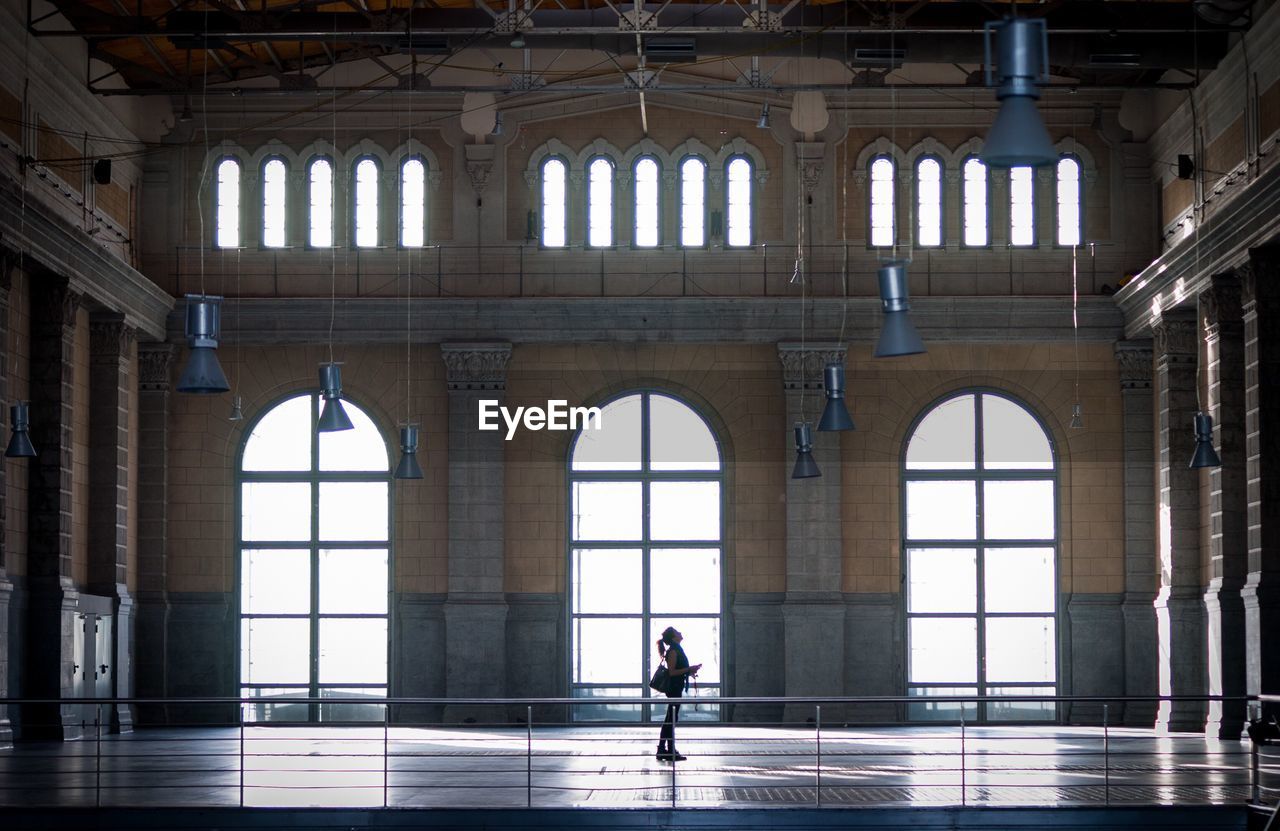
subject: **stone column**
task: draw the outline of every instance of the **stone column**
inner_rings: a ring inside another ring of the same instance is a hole
[[[785,696],[843,696],[845,611],[842,583],[841,459],[839,433],[818,433],[816,426],[825,403],[822,378],[826,362],[844,362],[846,350],[834,344],[780,343],[778,348],[782,369],[787,418],[786,488],[787,572],[786,592],[783,603]],[[812,424],[814,441],[813,456],[823,475],[813,479],[791,479],[790,472],[795,459],[794,441],[789,432],[795,423],[806,420]],[[785,707],[784,720],[804,722],[814,718],[814,708],[808,704]]]
[[[9,673],[11,628],[9,624],[10,604],[13,588],[6,571],[7,553],[6,539],[7,535],[7,460],[0,460],[0,698],[10,696],[8,683]],[[10,370],[8,349],[9,339],[9,296],[12,274],[19,261],[18,256],[7,249],[0,249],[0,415],[0,423],[4,424],[0,432],[0,442],[7,444],[12,426],[9,420],[8,406],[11,402],[8,380]],[[8,708],[0,706],[0,745],[8,744],[13,737]]]
[[[1152,477],[1156,466],[1154,434],[1154,401],[1152,388],[1153,354],[1151,340],[1118,341],[1115,352],[1119,366],[1123,417],[1123,463],[1124,467],[1125,543],[1124,555],[1125,587],[1122,609],[1124,624],[1124,689],[1127,696],[1154,696],[1158,694],[1157,630],[1154,606],[1157,590],[1157,573],[1155,555],[1156,512]],[[1126,703],[1123,710],[1123,723],[1133,726],[1152,727],[1158,708],[1153,700],[1147,703]]]
[[[1280,249],[1269,247],[1252,251],[1249,266],[1242,270],[1245,353],[1246,462],[1247,488],[1247,575],[1242,593],[1245,612],[1246,688],[1249,695],[1280,692],[1280,598],[1280,387],[1275,380],[1280,377]]]
[[[137,537],[138,577],[135,625],[135,692],[139,698],[161,698],[168,694],[166,655],[169,606],[167,592],[168,425],[171,384],[170,374],[174,351],[173,344],[148,342],[138,344],[138,492]],[[136,715],[141,723],[162,723],[166,721],[167,709],[155,707],[138,707]]]
[[[479,401],[486,399],[502,402],[505,398],[506,368],[512,351],[509,343],[442,344],[449,398],[448,481],[448,595],[445,605],[445,694],[451,698],[498,698],[505,694],[507,605],[504,594],[505,441],[503,432],[477,430]],[[444,719],[449,722],[482,723],[506,719],[502,710],[451,704],[445,708]]]
[[[1204,597],[1207,621],[1208,692],[1212,695],[1243,696],[1246,688],[1245,615],[1241,593],[1247,573],[1247,479],[1244,441],[1245,401],[1243,328],[1240,280],[1233,274],[1214,275],[1209,288],[1199,296],[1199,311],[1206,341],[1208,393],[1207,410],[1214,419],[1215,443],[1223,464],[1209,470],[1210,492],[1210,582]],[[1246,713],[1243,703],[1210,702],[1205,732],[1210,737],[1237,739],[1241,734]]]
[[[1158,548],[1160,584],[1155,603],[1159,657],[1159,690],[1162,695],[1204,695],[1207,690],[1205,667],[1205,622],[1201,596],[1199,536],[1199,473],[1187,467],[1192,449],[1193,417],[1196,410],[1197,327],[1194,318],[1180,314],[1168,314],[1154,326],[1158,394],[1159,500]],[[1193,702],[1164,703],[1160,706],[1156,726],[1163,731],[1203,731],[1205,721],[1205,705]]]

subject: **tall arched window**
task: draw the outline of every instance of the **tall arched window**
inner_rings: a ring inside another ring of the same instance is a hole
[[[608,247],[613,245],[613,211],[614,165],[608,158],[598,157],[588,163],[588,183],[587,204],[588,222],[587,245],[593,247]]]
[[[1044,427],[1025,406],[998,392],[974,391],[956,394],[931,407],[915,424],[906,447],[903,474],[904,567],[906,589],[909,696],[991,695],[1057,695],[1056,557],[1058,536],[1056,517],[1056,466],[1054,448]],[[975,704],[922,703],[909,705],[909,716],[922,719],[1010,720],[1053,719],[1057,713],[1053,703],[989,703],[981,714]]]
[[[1031,166],[1009,168],[1010,210],[1010,245],[1015,246],[1033,246],[1035,242],[1035,222],[1034,183],[1035,171]]]
[[[916,203],[917,245],[923,247],[936,247],[942,245],[942,166],[938,158],[925,156],[916,163]]]
[[[751,246],[753,233],[752,224],[752,190],[753,164],[744,156],[735,156],[729,160],[726,169],[726,213],[727,217],[726,244],[731,247]]]
[[[641,156],[633,165],[634,199],[634,246],[639,247],[655,247],[659,244],[660,210],[659,166],[657,160],[651,156]]]
[[[656,661],[655,642],[668,625],[683,632],[691,662],[704,664],[698,679],[700,692],[717,695],[721,684],[722,532],[722,460],[717,439],[703,417],[679,399],[657,392],[640,392],[618,397],[602,407],[601,429],[582,429],[574,439],[569,462],[571,628],[570,632],[571,696],[586,699],[649,696],[647,681]],[[575,720],[642,720],[638,706],[606,705],[574,708]],[[655,706],[647,718],[661,718],[664,710]],[[681,718],[717,716],[691,713]]]
[[[969,157],[963,164],[964,246],[983,247],[989,245],[988,171],[986,166],[978,157]]]
[[[410,157],[401,164],[400,187],[400,244],[404,247],[421,247],[425,244],[426,234],[426,165],[420,157]]]
[[[707,163],[700,158],[692,156],[684,159],[680,166],[680,197],[681,201],[680,220],[681,230],[680,245],[687,247],[702,247],[706,245],[706,195]]]
[[[1073,156],[1063,156],[1057,164],[1057,244],[1061,246],[1072,246],[1081,244],[1082,239],[1081,186],[1081,171],[1079,161]]]
[[[287,699],[303,697],[386,698],[388,681],[388,623],[390,503],[389,455],[383,436],[367,414],[348,400],[343,405],[356,428],[340,432],[317,432],[321,400],[316,392],[289,397],[264,413],[251,428],[240,455],[237,534],[240,629],[240,695],[262,701],[245,708],[250,721],[318,721],[382,719],[382,705],[291,705]]]
[[[869,237],[870,245],[874,247],[888,247],[894,244],[896,236],[895,193],[896,165],[889,156],[881,155],[871,161],[869,170],[870,188],[870,230]]]
[[[239,161],[232,158],[223,158],[216,166],[215,217],[215,246],[223,248],[239,247],[240,242],[240,190],[241,168]]]
[[[287,191],[287,166],[283,159],[275,156],[266,160],[262,167],[262,187],[263,205],[262,228],[262,246],[269,248],[285,247],[286,243]]]
[[[567,243],[567,191],[566,186],[567,170],[564,160],[553,157],[544,161],[541,166],[541,203],[542,221],[541,244],[545,247],[564,247]]]
[[[309,215],[308,245],[312,247],[329,247],[333,245],[334,218],[333,213],[334,195],[333,164],[328,158],[315,158],[308,167]]]
[[[361,159],[356,163],[354,171],[355,184],[353,206],[354,241],[357,247],[376,247],[378,243],[379,180],[380,176],[379,164],[375,159],[367,157]]]

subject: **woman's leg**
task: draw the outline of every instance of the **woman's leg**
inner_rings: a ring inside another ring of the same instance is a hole
[[[660,732],[660,739],[658,747],[658,753],[663,754],[670,753],[674,740],[674,724],[677,709],[676,705],[668,704],[665,717]]]

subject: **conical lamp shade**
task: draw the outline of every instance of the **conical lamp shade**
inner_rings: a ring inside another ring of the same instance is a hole
[[[233,399],[231,412],[228,418],[229,421],[236,422],[243,420],[242,400],[241,396],[236,395]]]
[[[908,315],[910,309],[906,261],[893,261],[884,264],[878,271],[879,290],[884,314],[881,334],[874,353],[875,357],[891,357],[918,354],[926,351],[923,343]]]
[[[1025,166],[1035,167],[1056,164],[1059,157],[1037,108],[1033,98],[1025,96],[1011,96],[1003,99],[995,121],[989,131],[979,156],[982,161],[992,168],[1005,168]]]
[[[5,451],[5,456],[11,458],[31,458],[36,456],[37,452],[29,437],[28,426],[28,406],[26,402],[20,402],[11,406],[11,420],[12,434]]]
[[[1212,439],[1213,421],[1211,416],[1202,412],[1197,412],[1194,418],[1195,436],[1196,444],[1189,467],[1195,469],[1217,467],[1222,465],[1220,457],[1213,446]]]
[[[402,456],[394,474],[396,479],[421,479],[425,477],[416,457],[418,446],[418,428],[413,425],[400,428],[400,440]]]
[[[792,479],[800,479],[820,477],[821,472],[812,456],[812,440],[810,424],[807,422],[796,425],[794,429],[797,452],[797,456],[792,475]]]
[[[230,386],[217,357],[215,348],[207,346],[196,346],[191,348],[189,356],[176,388],[177,392],[197,394],[219,394],[229,390]]]
[[[998,80],[996,96],[1001,105],[978,157],[989,166],[997,168],[1052,165],[1057,162],[1058,156],[1035,104],[1040,94],[1038,84],[1047,79],[1047,39],[1044,19],[1036,18],[1008,18],[1002,21],[987,23],[987,33],[995,31],[996,43],[995,74]]]
[[[824,385],[827,402],[818,425],[818,431],[840,431],[855,430],[855,425],[848,411],[845,399],[845,376],[844,367],[837,363],[828,363],[824,371]]]
[[[322,364],[319,368],[320,385],[324,402],[317,428],[319,432],[334,432],[354,429],[354,425],[346,413],[341,400],[342,393],[340,364],[331,362]]]

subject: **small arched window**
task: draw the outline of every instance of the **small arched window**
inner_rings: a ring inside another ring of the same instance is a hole
[[[400,186],[401,192],[400,239],[401,245],[405,247],[420,247],[425,244],[426,232],[426,192],[425,188],[426,168],[421,158],[414,157],[404,160],[401,166]]]
[[[566,235],[567,194],[566,187],[567,169],[563,160],[553,157],[544,161],[541,166],[541,197],[542,225],[541,242],[544,247],[564,247],[567,241]]]
[[[356,164],[354,173],[355,183],[354,206],[354,239],[356,247],[376,247],[378,243],[378,196],[379,166],[375,159],[367,157],[359,160]]]
[[[316,158],[308,165],[309,219],[308,245],[312,247],[329,247],[333,245],[333,164],[328,158]]]
[[[726,170],[727,187],[726,191],[727,223],[726,244],[731,247],[744,247],[752,244],[752,189],[753,165],[745,156],[735,156],[729,160]]]
[[[893,245],[896,239],[895,190],[896,166],[891,157],[882,154],[871,161],[869,170],[870,188],[870,245],[874,247],[888,247]]]
[[[659,207],[659,167],[656,159],[651,156],[642,156],[635,163],[633,169],[634,195],[634,246],[639,247],[656,247],[659,243],[660,212]]]
[[[264,161],[262,169],[263,219],[262,230],[262,246],[268,248],[278,248],[286,246],[287,188],[287,167],[283,159],[275,156]]]
[[[1033,246],[1035,241],[1034,168],[1027,166],[1009,168],[1010,208],[1010,245],[1020,247]]]
[[[1081,186],[1081,168],[1078,160],[1071,156],[1063,156],[1057,165],[1057,244],[1061,246],[1073,246],[1081,244],[1082,239]]]
[[[597,157],[588,164],[589,183],[587,196],[588,218],[587,245],[593,247],[608,247],[613,245],[613,207],[614,165],[608,158]]]
[[[707,163],[699,157],[688,157],[681,162],[680,170],[681,226],[681,245],[687,247],[702,247],[706,245],[706,193]]]
[[[963,163],[964,245],[972,247],[983,247],[989,245],[988,174],[987,166],[977,157],[970,157]]]
[[[942,245],[942,165],[936,157],[923,157],[916,163],[916,193],[917,245],[923,247],[936,247]]]
[[[240,243],[240,190],[241,168],[239,161],[232,158],[223,158],[216,167],[215,220],[215,246],[222,248],[238,247]]]

